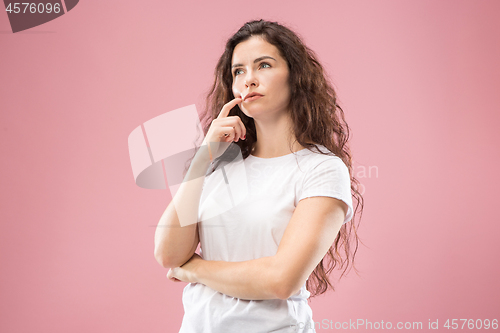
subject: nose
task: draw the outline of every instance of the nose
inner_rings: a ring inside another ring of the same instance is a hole
[[[258,81],[254,74],[253,75],[253,71],[248,71],[245,78],[245,87],[247,88],[251,86],[255,86],[254,87],[258,86]]]

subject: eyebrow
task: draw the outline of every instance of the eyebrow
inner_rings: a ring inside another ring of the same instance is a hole
[[[275,61],[277,60],[269,56],[263,56],[261,57],[260,57],[254,60],[254,63],[256,63],[264,59],[271,59]],[[236,67],[243,66],[243,64],[235,64],[231,67],[232,69]]]

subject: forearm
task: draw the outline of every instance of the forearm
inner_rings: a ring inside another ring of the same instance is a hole
[[[154,254],[156,259],[163,267],[167,268],[180,266],[188,260],[194,252],[196,250],[197,232],[196,224],[189,225],[182,227],[180,226],[175,208],[173,207],[173,203],[171,203],[160,220],[156,229],[155,236],[155,245]]]
[[[195,278],[198,282],[226,295],[238,298],[249,300],[280,299],[278,290],[280,282],[280,273],[275,261],[275,257],[264,257],[258,259],[239,262],[213,261],[201,260],[195,272]]]
[[[198,239],[196,225],[198,218],[198,209],[204,180],[206,171],[210,162],[205,150],[207,146],[202,146],[194,157],[186,175],[177,192],[160,219],[155,234],[155,257],[160,264],[165,267],[171,267],[180,266],[189,259],[196,249]]]

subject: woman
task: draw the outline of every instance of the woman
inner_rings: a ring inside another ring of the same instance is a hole
[[[207,100],[207,111],[204,128],[205,140],[192,161],[183,183],[161,218],[155,236],[155,256],[162,266],[170,268],[167,277],[172,280],[188,282],[183,294],[184,316],[180,332],[314,332],[312,313],[307,301],[311,293],[315,296],[334,288],[327,277],[335,266],[345,267],[343,275],[356,253],[358,238],[353,220],[352,191],[357,200],[356,211],[363,199],[357,188],[358,182],[352,175],[351,156],[347,145],[349,130],[340,107],[336,104],[336,95],[316,57],[291,30],[277,23],[260,20],[247,23],[229,39],[215,71],[215,81]],[[227,183],[234,184],[241,193],[228,191]],[[234,159],[235,146],[244,160]],[[200,242],[203,258],[194,252]],[[345,258],[340,257],[339,250],[344,247]],[[211,173],[205,174],[212,163]]]

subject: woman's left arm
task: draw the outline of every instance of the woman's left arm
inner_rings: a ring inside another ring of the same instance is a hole
[[[298,292],[332,245],[344,221],[348,207],[343,201],[329,197],[317,196],[300,200],[285,231],[278,248],[276,255],[257,259],[239,262],[211,261],[204,260],[196,254],[187,262],[183,266],[172,269],[168,272],[167,277],[173,280],[177,279],[185,282],[200,283],[224,294],[237,298],[251,300],[276,299],[286,299]]]

